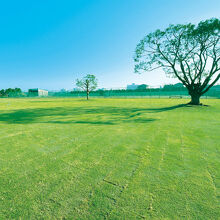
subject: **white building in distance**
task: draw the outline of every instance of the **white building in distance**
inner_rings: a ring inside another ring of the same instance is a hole
[[[36,97],[34,96],[43,97],[48,96],[48,91],[36,88],[37,89],[29,89],[28,92],[28,96],[31,96]]]

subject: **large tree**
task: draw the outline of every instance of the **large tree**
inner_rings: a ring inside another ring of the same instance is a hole
[[[90,74],[87,75],[81,79],[77,79],[76,82],[76,86],[84,90],[85,92],[86,90],[87,98],[88,101],[89,97],[89,93],[97,88],[97,80],[95,76]]]
[[[136,51],[134,59],[135,61],[135,72],[151,71],[162,67],[166,74],[172,77],[179,79],[188,90],[191,100],[190,104],[199,105],[200,103],[200,97],[210,89],[220,78],[220,19],[215,18],[204,21],[202,21],[197,25],[192,24],[180,25],[171,25],[163,31],[162,30],[158,30],[145,36],[136,47]]]

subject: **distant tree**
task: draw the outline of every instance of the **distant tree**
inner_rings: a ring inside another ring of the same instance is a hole
[[[9,88],[5,90],[5,94],[10,97],[16,97],[21,96],[22,92],[20,88],[14,88],[16,89]]]
[[[86,91],[87,96],[87,100],[89,99],[89,95],[91,91],[95,90],[97,87],[97,80],[95,76],[90,74],[87,75],[81,79],[77,79],[76,82],[76,86],[84,90],[85,91]]]
[[[200,97],[210,89],[220,78],[220,20],[215,18],[200,22],[197,26],[192,24],[180,25],[171,25],[163,31],[159,30],[149,34],[137,45],[135,56],[135,72],[150,71],[162,67],[166,74],[179,79],[181,82],[187,89],[191,98],[190,104],[199,105],[200,103]]]
[[[145,84],[140,84],[142,85],[138,85],[137,90],[146,90],[147,89],[147,85]]]
[[[22,91],[20,88],[16,88],[14,89],[15,93],[19,94],[23,92]]]
[[[5,89],[0,90],[0,96],[3,97],[15,97],[21,96],[25,95],[23,94],[21,89],[19,88],[11,89],[13,88],[9,88],[7,89],[3,90]]]
[[[5,94],[9,95],[14,92],[14,89],[10,88],[9,88],[5,90]]]
[[[1,97],[5,96],[5,90],[3,89],[1,90],[0,91],[0,95]]]
[[[182,83],[178,83],[176,84],[167,84],[163,86],[163,90],[172,91],[184,91],[186,89],[183,85]]]
[[[100,96],[104,96],[104,92],[105,93],[103,89],[99,89],[98,92]]]
[[[173,85],[175,86],[173,87],[179,88],[183,88],[185,86],[181,83],[177,83]]]

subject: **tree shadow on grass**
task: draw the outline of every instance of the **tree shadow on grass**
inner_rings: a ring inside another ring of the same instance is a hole
[[[185,107],[187,105],[177,105],[175,106],[166,107],[160,108],[147,108],[149,109],[141,108],[133,108],[107,107],[79,107],[66,107],[44,108],[22,109],[4,113],[0,114],[0,122],[11,124],[20,124],[39,123],[43,123],[76,124],[111,125],[123,123],[148,123],[154,121],[158,119],[152,118],[148,118],[142,113],[158,113],[173,110],[181,107]]]
[[[170,107],[155,108],[150,108],[147,110],[154,112],[161,112],[168,111],[184,107],[193,107],[187,104],[178,104],[180,105],[168,106]]]

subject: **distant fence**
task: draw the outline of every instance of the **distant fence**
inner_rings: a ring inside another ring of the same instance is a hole
[[[92,91],[90,94],[91,97],[95,97],[112,98],[110,97],[121,98],[119,97],[128,98],[132,97],[135,98],[188,98],[190,97],[187,90],[171,91],[165,91],[162,89],[148,89],[143,91],[133,90],[104,90]],[[49,92],[49,96],[60,97],[85,97],[86,93],[82,91],[74,91],[72,92]],[[204,98],[220,98],[220,91],[212,90],[211,90],[202,96]]]
[[[152,88],[154,89],[138,90],[127,90],[123,89],[119,90],[102,90],[92,91],[90,94],[91,97],[104,98],[190,98],[188,92],[185,88],[181,88],[178,90],[165,90],[162,88]],[[73,91],[69,92],[49,92],[48,95],[50,97],[79,97],[86,97],[86,92],[82,91]],[[202,98],[220,98],[220,90],[210,89],[209,91],[202,96]],[[29,93],[22,93],[22,96],[7,96],[7,98],[14,97],[29,97]],[[6,98],[6,96],[0,96],[0,98]]]

